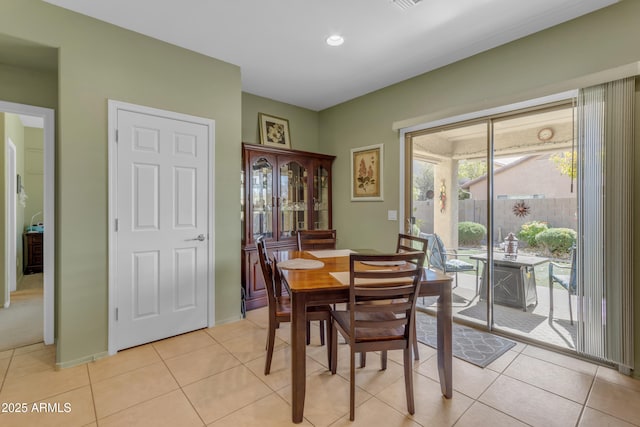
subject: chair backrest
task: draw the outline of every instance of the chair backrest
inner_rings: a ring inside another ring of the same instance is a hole
[[[447,255],[446,250],[443,243],[441,239],[436,233],[429,235],[428,240],[429,240],[428,251],[430,255],[429,258],[429,264],[430,266],[440,270],[445,271],[445,268],[447,260]]]
[[[396,249],[396,253],[409,252],[418,251],[426,253],[428,248],[428,239],[416,236],[405,234],[400,233],[398,236],[397,246]]]
[[[303,251],[303,250],[326,249],[336,249],[336,245],[337,235],[336,230],[299,230],[297,234],[298,250]]]
[[[255,243],[257,248],[260,264],[267,292],[268,302],[270,308],[275,307],[276,299],[276,292],[275,288],[276,284],[276,277],[277,273],[276,268],[272,261],[268,257],[266,245],[263,236],[261,236],[256,239]]]
[[[416,298],[419,292],[425,256],[425,252],[415,251],[395,254],[376,254],[372,255],[358,254],[350,254],[350,277],[349,304],[351,336],[355,337],[355,330],[359,329],[366,340],[372,340],[397,339],[397,336],[389,337],[376,335],[375,332],[386,331],[404,326],[402,337],[410,344],[413,338],[412,322],[415,316]],[[367,262],[378,265],[389,262],[390,266],[376,267],[368,266]],[[358,313],[366,313],[366,321],[362,315]]]

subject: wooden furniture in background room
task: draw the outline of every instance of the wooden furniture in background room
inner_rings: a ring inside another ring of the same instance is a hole
[[[24,274],[31,274],[43,272],[43,233],[23,233],[23,255],[24,269],[23,267]]]
[[[313,250],[332,249],[336,249],[336,243],[337,239],[336,230],[299,230],[297,236],[298,250]]]
[[[264,236],[270,251],[281,250],[293,250],[297,248],[297,230],[316,230],[332,228],[332,217],[331,170],[335,156],[243,143],[243,164],[241,194],[242,214],[241,278],[245,305],[247,310],[267,306],[267,296],[254,241],[260,236]]]

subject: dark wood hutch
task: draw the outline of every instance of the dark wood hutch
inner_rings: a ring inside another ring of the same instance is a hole
[[[254,240],[260,235],[264,235],[269,251],[295,249],[297,245],[296,234],[299,229],[332,229],[332,207],[331,176],[332,166],[335,156],[301,151],[277,148],[262,145],[242,143],[243,162],[241,192],[242,214],[242,247],[241,251],[243,303],[247,310],[263,307],[267,304],[266,292]]]

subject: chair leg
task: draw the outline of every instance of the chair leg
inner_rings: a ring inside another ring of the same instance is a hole
[[[355,415],[355,352],[353,351],[353,347],[351,347],[350,352],[350,411],[350,421],[354,421]],[[362,355],[366,354],[363,351]]]
[[[322,335],[324,335],[324,329],[326,324],[326,333],[327,355],[327,360],[329,369],[331,370],[332,364],[331,366],[332,360],[332,347],[333,343],[331,323],[329,319],[325,321],[321,321]],[[323,344],[324,346],[324,341]]]
[[[569,305],[570,319],[570,324],[573,325],[572,307],[571,300],[571,292],[572,291],[568,290],[568,301]]]
[[[366,365],[366,352],[362,352],[361,354],[360,352],[360,368],[364,368]]]
[[[275,339],[276,325],[272,325],[270,321],[269,328],[267,338],[267,342],[266,357],[265,364],[264,375],[268,375],[270,372],[270,370],[272,359],[274,348]]]
[[[403,350],[404,354],[404,365],[405,387],[406,396],[407,404],[407,409],[409,413],[413,415],[415,413],[415,409],[413,387],[413,376],[412,361],[411,357],[410,344],[408,347]]]
[[[381,370],[383,371],[387,369],[387,365],[388,355],[386,350],[383,350],[381,353]]]
[[[549,302],[550,306],[549,311],[549,317],[548,321],[550,325],[551,324],[553,320],[554,305],[553,296],[553,283],[551,279],[549,282]]]
[[[325,321],[321,320],[319,322],[320,341],[321,345],[325,346]]]
[[[310,329],[310,321],[307,321],[306,326],[306,345],[309,345],[310,343],[310,334],[311,336]]]
[[[331,343],[329,346],[330,356],[329,368],[330,368],[332,374],[336,374],[337,368],[337,337],[338,335],[337,330],[334,325],[332,319],[331,324],[331,332],[328,337]]]
[[[416,326],[416,319],[414,319],[412,323],[413,325],[413,338],[414,336],[413,343],[413,349],[414,357],[415,361],[420,359],[418,346]]]

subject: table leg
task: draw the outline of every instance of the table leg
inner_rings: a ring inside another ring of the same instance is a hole
[[[300,293],[293,292],[291,296],[291,354],[292,376],[292,422],[299,423],[303,421],[306,381],[306,297],[304,292]]]
[[[439,377],[440,381],[442,394],[447,398],[452,398],[453,391],[452,380],[452,320],[451,283],[442,286],[443,288],[438,300],[437,321],[437,357]]]

